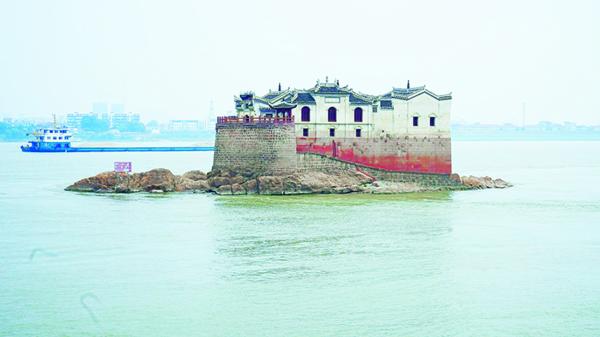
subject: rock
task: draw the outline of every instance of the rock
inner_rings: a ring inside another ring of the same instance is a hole
[[[80,180],[66,188],[67,191],[90,192],[95,192],[99,193],[108,192],[114,192],[123,193],[128,191],[126,185],[127,173],[104,172],[95,176],[83,179]],[[116,186],[120,186],[117,191]]]
[[[230,195],[232,194],[232,190],[231,185],[221,185],[215,190],[214,191],[216,194],[221,195]]]
[[[167,169],[154,169],[147,172],[130,174],[124,173],[104,172],[92,177],[81,179],[65,189],[71,191],[106,193],[121,193],[146,192],[156,193],[169,192],[211,192],[222,195],[268,194],[273,195],[294,194],[335,193],[352,193],[356,192],[371,193],[400,193],[426,191],[434,191],[442,189],[450,190],[505,188],[513,185],[501,179],[494,179],[488,176],[483,177],[451,175],[450,179],[454,182],[446,186],[431,186],[426,184],[398,182],[377,180],[369,174],[351,169],[342,169],[327,171],[302,171],[292,174],[259,176],[252,178],[254,174],[242,175],[228,171],[216,171],[206,174],[200,171],[189,171],[181,176],[177,176]]]
[[[279,176],[261,176],[257,178],[258,186],[258,194],[283,194],[283,178]]]
[[[488,176],[481,177],[467,176],[462,176],[461,179],[462,185],[470,189],[474,189],[497,188],[502,188],[511,187],[511,184],[501,179],[493,179]]]
[[[236,183],[231,185],[231,194],[236,195],[241,195],[246,194],[246,191],[241,184]]]
[[[205,192],[209,190],[210,186],[206,180],[192,180],[184,177],[185,175],[178,180],[176,187],[176,192]]]
[[[187,172],[182,175],[182,178],[189,179],[194,181],[203,180],[207,180],[207,174],[201,171],[197,170],[193,170]]]
[[[258,189],[257,180],[255,179],[250,179],[252,180],[248,180],[242,184],[242,186],[245,190],[247,195],[248,194],[256,194],[258,193]]]
[[[211,187],[216,188],[217,188],[224,185],[230,185],[231,182],[230,181],[229,177],[217,176],[216,176],[208,179],[208,182]]]
[[[462,184],[468,188],[475,189],[482,188],[482,185],[480,179],[476,177],[472,176],[465,176],[461,177]]]
[[[510,187],[513,185],[499,178],[493,180],[494,186],[496,188],[505,188]]]
[[[139,188],[145,191],[160,190],[164,192],[170,192],[175,191],[175,184],[176,176],[169,170],[161,168],[148,171],[144,173],[139,173],[133,174],[130,180],[130,187],[135,189]]]
[[[246,179],[244,179],[244,177],[238,175],[230,178],[230,183],[233,184],[240,184],[244,183]]]

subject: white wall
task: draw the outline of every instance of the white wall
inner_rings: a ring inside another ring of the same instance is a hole
[[[337,96],[332,95],[328,96],[313,95],[315,99],[316,104],[300,104],[292,110],[296,125],[296,136],[302,136],[302,128],[309,128],[309,137],[329,137],[329,128],[335,128],[336,138],[355,138],[355,128],[362,128],[362,137],[377,137],[387,134],[395,137],[404,135],[427,136],[441,136],[448,137],[450,133],[450,118],[451,100],[438,100],[425,92],[409,100],[392,99],[393,110],[383,109],[378,106],[377,112],[373,112],[372,105],[351,105],[348,96],[343,95]],[[301,109],[307,105],[310,109],[310,122],[301,122]],[[360,106],[363,110],[363,123],[354,122],[354,110]],[[337,122],[328,122],[328,111],[329,107],[335,107],[337,111]],[[436,116],[436,125],[432,128],[428,122],[430,116]],[[413,116],[419,116],[419,125],[415,127],[412,123]],[[338,97],[340,102],[326,102],[327,97]]]

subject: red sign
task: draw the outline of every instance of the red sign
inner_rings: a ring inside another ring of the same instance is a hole
[[[114,171],[117,172],[131,172],[132,170],[132,166],[131,162],[114,162]]]

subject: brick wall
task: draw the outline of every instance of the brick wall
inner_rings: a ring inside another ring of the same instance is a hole
[[[238,172],[251,172],[255,174],[283,173],[293,171],[296,164],[296,144],[293,124],[257,123],[224,123],[216,125],[215,151],[212,170],[230,170]]]

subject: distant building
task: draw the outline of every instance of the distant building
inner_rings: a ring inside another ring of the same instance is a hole
[[[123,113],[115,113],[111,114],[111,128],[125,128],[129,123],[129,117],[127,114]]]
[[[133,123],[141,123],[141,121],[140,114],[130,114],[130,122]]]
[[[199,120],[170,120],[169,123],[168,129],[171,131],[180,131],[178,132],[185,131],[189,132],[194,131],[198,131],[200,128],[201,124]]]
[[[76,112],[75,113],[71,113],[67,114],[66,121],[66,126],[70,128],[81,128],[82,119],[89,114],[83,114]]]

